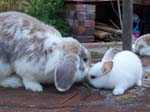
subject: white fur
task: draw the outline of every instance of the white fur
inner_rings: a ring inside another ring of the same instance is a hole
[[[9,75],[12,71],[12,69],[10,65],[3,62],[5,61],[1,60],[0,61],[0,76],[1,74],[0,79],[4,79],[5,77],[9,76]]]
[[[150,46],[143,46],[146,48],[141,49],[139,52],[140,55],[146,56],[150,56]]]
[[[9,77],[5,79],[0,82],[0,86],[4,87],[8,87],[15,88],[22,87],[23,86],[22,82],[20,78],[16,76],[12,76],[10,77]]]
[[[32,81],[28,79],[25,79],[24,77],[23,82],[26,90],[31,90],[35,92],[39,92],[43,91],[43,88],[40,83],[37,82],[32,80]]]
[[[45,34],[46,37],[50,37],[47,39],[46,40],[44,43],[44,49],[46,49],[50,48],[55,49],[60,43],[61,45],[62,40],[61,36],[58,36],[58,35],[54,33],[50,34],[49,32]]]
[[[46,64],[45,67],[45,74],[47,74],[54,70],[58,65],[63,55],[62,52],[63,54],[61,46],[62,42],[62,39],[60,35],[56,34],[57,33],[51,34],[47,33],[46,36],[50,37],[45,41],[44,45],[44,49],[47,49],[47,51],[50,47],[53,51],[49,56],[48,54],[48,59]]]
[[[55,50],[49,57],[49,59],[48,59],[46,64],[45,67],[45,74],[47,74],[54,70],[56,70],[54,69],[58,66],[61,59],[61,55],[62,55],[60,51],[59,50]],[[52,65],[53,65],[53,66],[52,67]],[[50,66],[51,66],[51,67],[50,68]]]
[[[76,74],[76,82],[79,82],[83,80],[87,75],[89,68],[87,66],[87,69],[86,67],[84,72],[82,72],[78,70]],[[86,65],[85,64],[85,66],[86,66]]]
[[[49,62],[47,62],[47,64],[45,65],[41,65],[41,63],[45,61],[45,59],[41,59],[39,62],[39,63],[34,64],[34,60],[30,62],[29,63],[25,57],[21,59],[20,59],[16,61],[15,60],[14,67],[19,76],[23,78],[23,79],[27,79],[31,81],[42,82],[49,82],[53,80],[52,78],[53,78],[51,74],[50,74],[54,69],[55,68],[51,69],[51,67],[47,68],[49,67],[46,68],[45,66],[47,66],[48,63],[49,65]],[[40,69],[44,68],[46,72],[45,72]],[[52,57],[51,59],[53,59]],[[54,64],[53,62],[52,64]],[[23,66],[20,66],[21,65]],[[46,70],[47,69],[49,70]]]
[[[135,85],[141,86],[142,84],[142,73],[143,75],[142,65],[140,59],[133,53],[129,51],[123,51],[117,54],[116,54],[112,60],[113,64],[113,68],[112,69],[109,73],[105,74],[103,74],[103,72],[101,70],[103,63],[101,62],[96,63],[89,71],[89,73],[88,78],[90,82],[94,87],[99,88],[103,88],[114,89],[113,92],[114,95],[120,95],[124,93],[127,89]],[[95,76],[97,78],[93,79],[91,78],[91,76]]]

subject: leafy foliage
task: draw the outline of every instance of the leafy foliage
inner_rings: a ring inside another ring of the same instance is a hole
[[[64,6],[64,0],[22,0],[21,3],[21,11],[22,11],[32,16],[33,16],[47,24],[50,24],[56,27],[56,29],[58,29],[63,36],[69,36],[70,32],[70,28],[68,22],[62,17],[59,15],[62,13]]]
[[[20,0],[0,0],[0,12],[5,11],[12,10],[16,10],[16,9],[20,8]]]

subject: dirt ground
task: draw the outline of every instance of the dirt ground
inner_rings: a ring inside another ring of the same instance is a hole
[[[150,112],[150,57],[141,57],[141,58],[143,65],[144,72],[143,81],[143,86],[141,87],[134,87],[128,90],[124,95],[118,96],[113,96],[112,94],[112,90],[97,90],[85,85],[84,83],[76,84],[68,91],[64,93],[60,93],[55,89],[54,85],[44,85],[44,91],[39,93],[38,92],[34,92],[28,91],[23,88],[16,89],[4,88],[0,88],[0,112]]]

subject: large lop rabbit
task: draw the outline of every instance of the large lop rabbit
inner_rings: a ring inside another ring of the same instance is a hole
[[[110,48],[105,54],[101,62],[96,63],[89,71],[88,79],[91,84],[92,85],[97,88],[102,88],[113,89],[113,94],[115,95],[119,95],[123,94],[126,90],[134,85],[136,85],[141,86],[142,84],[142,80],[141,82],[143,72],[142,67],[142,65],[140,59],[133,53],[129,51],[123,51],[119,52],[114,48]]]
[[[34,18],[28,15],[22,13],[16,12],[5,12],[0,14],[0,86],[5,87],[9,87],[16,88],[24,85],[25,89],[35,91],[42,91],[43,89],[41,83],[55,83],[57,90],[62,91],[66,91],[71,87],[74,82],[81,81],[87,74],[90,63],[90,55],[85,47],[84,47],[76,40],[72,38],[62,38],[61,34],[57,30],[51,26],[46,25]]]
[[[145,34],[141,36],[135,41],[135,48],[134,49],[135,53],[136,53],[143,56],[150,56],[150,34]]]

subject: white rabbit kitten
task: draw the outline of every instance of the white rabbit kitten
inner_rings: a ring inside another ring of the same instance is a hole
[[[142,65],[140,60],[137,55],[129,51],[124,51],[118,52],[117,53],[115,48],[110,48],[105,54],[101,62],[99,62],[92,66],[90,70],[89,71],[88,79],[91,84],[92,85],[97,88],[100,88],[113,89],[113,94],[115,95],[119,95],[124,94],[125,91],[129,88],[135,85],[141,86],[142,84],[142,73],[143,75]]]
[[[62,38],[61,34],[53,27],[44,24],[38,20],[26,14],[18,12],[4,12],[0,14],[0,86],[5,87],[11,87],[16,88],[24,85],[25,89],[35,91],[42,91],[43,89],[41,83],[55,83],[57,90],[62,91],[66,91],[71,87],[74,82],[81,81],[87,75],[90,64],[90,55],[87,49],[83,46],[76,40],[72,38]],[[12,75],[15,73],[16,75]]]
[[[141,36],[135,41],[135,48],[133,49],[135,53],[136,53],[143,56],[150,56],[150,34],[145,34]]]

